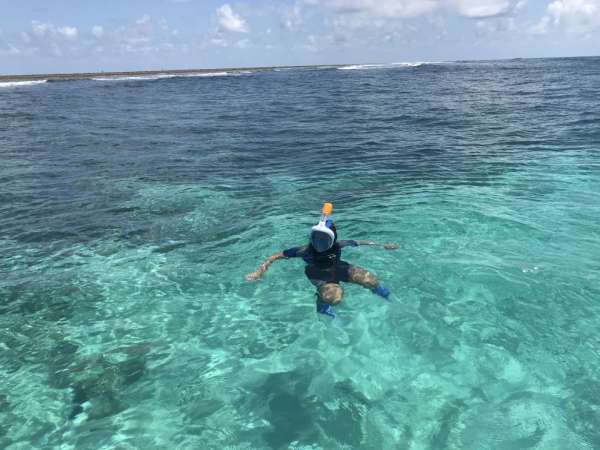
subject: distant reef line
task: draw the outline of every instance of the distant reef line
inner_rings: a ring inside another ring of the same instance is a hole
[[[84,79],[100,77],[139,77],[159,75],[178,75],[219,73],[223,72],[232,73],[248,71],[267,71],[277,69],[332,67],[341,67],[342,65],[300,65],[296,66],[276,66],[254,67],[221,68],[217,69],[189,69],[167,70],[137,71],[95,72],[71,73],[30,74],[18,75],[0,75],[0,82],[29,81],[54,80]]]

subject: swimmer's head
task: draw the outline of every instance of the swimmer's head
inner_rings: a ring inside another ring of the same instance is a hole
[[[325,203],[323,207],[321,219],[318,224],[311,228],[310,237],[310,242],[313,248],[319,253],[327,251],[333,246],[337,239],[337,231],[334,222],[327,217],[332,213],[333,206],[329,203]]]

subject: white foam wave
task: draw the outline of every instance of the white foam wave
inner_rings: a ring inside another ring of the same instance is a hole
[[[377,64],[379,65],[373,64],[361,64],[359,65],[350,65],[346,66],[338,67],[338,70],[363,70],[386,67],[384,66],[386,65]]]
[[[106,77],[95,77],[91,80],[104,82],[111,81],[133,81],[154,80],[164,78],[166,78],[162,76],[110,76]]]
[[[97,77],[92,78],[93,80],[98,81],[148,81],[181,77],[189,78],[190,77],[207,77],[226,76],[230,74],[227,72],[205,72],[201,73],[191,73],[169,74],[160,74],[145,76],[119,76]]]
[[[203,77],[214,77],[227,76],[231,74],[227,72],[210,72],[206,73],[202,73],[186,75],[189,76],[196,77],[194,76]]]
[[[48,81],[46,80],[31,80],[29,81],[16,81],[0,82],[0,88],[2,88],[28,86],[46,83]]]
[[[390,65],[394,66],[413,67],[418,67],[425,64],[431,64],[427,62],[396,62],[398,63],[393,63]]]
[[[342,66],[337,68],[339,70],[361,70],[378,69],[382,69],[400,67],[418,67],[422,65],[429,64],[434,64],[436,63],[424,62],[394,62],[396,63],[384,64],[363,64]]]

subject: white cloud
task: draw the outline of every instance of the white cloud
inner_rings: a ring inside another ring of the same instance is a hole
[[[293,17],[296,23],[306,23],[306,35],[315,34],[323,38],[322,33],[315,33],[315,29],[307,25],[315,23],[314,16],[310,17],[311,12],[319,15],[329,29],[328,41],[338,46],[342,45],[349,48],[355,45],[366,47],[379,45],[383,42],[393,42],[403,46],[432,39],[438,39],[448,34],[448,16],[456,15],[469,19],[478,19],[473,24],[477,34],[490,36],[494,33],[517,33],[524,28],[518,18],[520,14],[525,8],[528,0],[319,0],[295,0],[295,5],[302,5],[301,14],[291,14],[287,17]],[[319,39],[321,48],[325,39]],[[313,47],[310,42],[304,48]]]
[[[543,34],[548,32],[553,29],[559,30],[563,30],[570,33],[581,34],[587,34],[600,29],[600,0],[555,0],[549,4],[545,15],[537,24],[530,28],[530,32],[537,34]]]
[[[380,18],[374,18],[367,14],[362,13],[360,14],[345,14],[334,17],[331,24],[335,33],[341,35],[348,33],[353,34],[360,30],[366,30],[385,27],[386,21]]]
[[[0,30],[0,55],[5,56],[14,56],[19,55],[23,52],[18,48],[11,42],[6,42],[3,38],[3,33],[1,29]]]
[[[50,32],[52,32],[55,28],[52,24],[42,23],[36,20],[32,20],[32,30],[35,35],[39,36],[43,36]]]
[[[63,52],[60,46],[55,42],[53,42],[50,47],[51,51],[52,54],[57,57],[62,57],[64,53]]]
[[[166,21],[167,20],[163,18],[159,20],[158,24],[161,30],[164,31],[168,31],[169,29],[168,22]]]
[[[169,50],[175,47],[171,41],[177,37],[171,33],[167,22],[164,18],[156,20],[149,15],[145,14],[132,23],[111,29],[103,30],[101,41],[104,45],[105,50],[112,48],[125,53],[138,53],[142,54],[157,53],[163,50]]]
[[[241,39],[235,43],[235,47],[238,48],[243,49],[248,47],[250,42],[249,39]]]
[[[459,15],[470,18],[481,18],[492,17],[518,11],[524,8],[528,0],[325,0],[318,2],[311,0],[297,0],[306,5],[324,5],[334,10],[338,16],[360,16],[371,19],[400,19],[416,17],[430,14],[443,9],[457,12]]]
[[[280,17],[280,22],[283,28],[289,31],[296,31],[301,29],[304,24],[305,14],[307,12],[305,5],[313,6],[318,5],[318,2],[310,3],[306,0],[297,0],[291,5],[283,5],[279,8],[278,13]]]
[[[528,2],[528,0],[519,0],[515,6],[515,11],[519,11],[523,9],[524,9]]]
[[[445,10],[444,6],[448,0],[325,0],[332,13],[325,17],[325,22],[331,29],[332,34],[327,37],[326,42],[348,47],[354,44],[364,47],[379,45],[382,40],[386,42],[410,39],[417,36],[418,31],[415,27],[415,22],[410,20],[417,17],[427,17],[426,30],[426,35],[441,34],[444,22],[442,14]],[[319,39],[319,49],[323,48],[324,39]],[[307,43],[304,48],[314,47],[313,43]]]
[[[453,0],[453,5],[460,14],[466,17],[475,18],[491,17],[506,13],[511,9],[511,3],[507,0]]]
[[[21,53],[21,51],[16,47],[12,44],[9,43],[8,46],[8,54],[11,55],[17,55]]]
[[[92,34],[97,38],[101,38],[104,34],[104,29],[103,27],[99,25],[95,25],[92,29]]]
[[[504,33],[508,32],[511,33],[517,30],[517,25],[515,19],[512,17],[499,17],[497,18],[484,20],[480,20],[476,22],[476,28],[480,34],[495,34]]]
[[[57,32],[61,35],[69,39],[73,39],[77,38],[78,34],[78,30],[76,27],[64,26],[57,29]]]
[[[305,43],[302,47],[307,50],[315,52],[319,50],[319,41],[317,37],[313,35],[309,35]]]
[[[149,15],[145,14],[140,18],[136,20],[136,24],[141,25],[147,25],[151,22],[151,18]]]
[[[215,38],[211,38],[209,42],[210,42],[211,45],[219,47],[228,47],[228,42],[224,39],[217,37],[213,37]]]
[[[528,31],[532,34],[545,34],[549,31],[550,19],[548,16],[544,16],[538,23],[530,27]]]
[[[66,26],[58,27],[51,23],[43,23],[33,19],[32,24],[32,31],[35,36],[41,37],[45,37],[49,36],[56,37],[56,36],[63,37],[69,39],[76,39],[78,36],[78,29],[75,27],[64,25]]]
[[[241,16],[234,12],[229,4],[225,4],[217,9],[217,17],[220,29],[233,32],[245,33],[249,32],[249,28],[245,20]]]
[[[93,53],[103,53],[114,56],[119,55],[137,54],[144,55],[151,54],[156,55],[169,53],[176,51],[181,42],[177,32],[170,29],[166,20],[161,18],[155,19],[148,15],[143,15],[137,19],[112,27],[103,26],[98,24],[94,25],[84,33],[75,26],[65,25],[58,26],[51,23],[32,21],[30,34],[22,32],[21,40],[27,45],[21,49],[23,53],[37,51],[43,55],[83,57]]]
[[[548,7],[548,13],[552,18],[555,25],[564,25],[568,31],[579,33],[582,32],[588,32],[600,26],[600,0],[558,0],[551,3]]]
[[[370,15],[386,18],[396,18],[415,17],[432,11],[438,8],[441,4],[441,0],[329,0],[333,7],[340,13],[366,13]]]

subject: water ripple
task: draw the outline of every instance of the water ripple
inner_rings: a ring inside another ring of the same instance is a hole
[[[598,305],[600,274],[600,215],[599,58],[575,58],[313,69],[294,69],[227,76],[50,83],[6,87],[0,90],[0,317],[0,447],[289,448],[552,448],[591,449],[600,446]],[[266,256],[304,242],[324,200],[333,201],[340,237],[401,243],[396,252],[366,247],[345,250],[343,258],[377,273],[394,294],[389,305],[357,286],[346,285],[337,327],[319,321],[314,312],[314,293],[297,260],[277,261],[259,284],[242,280]]]

